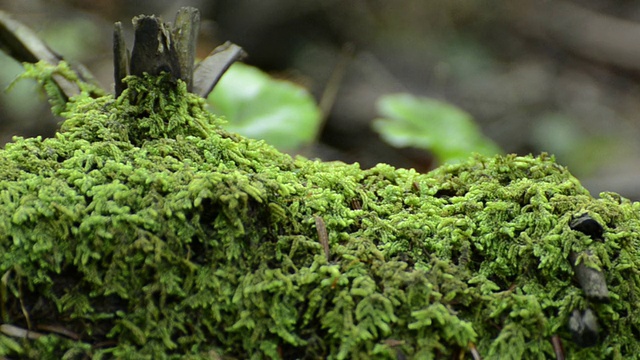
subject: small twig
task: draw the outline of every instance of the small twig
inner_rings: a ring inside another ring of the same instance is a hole
[[[420,184],[418,182],[414,181],[413,183],[412,181],[412,189],[417,192],[419,192],[421,188],[420,189]]]
[[[36,63],[42,59],[52,64],[56,64],[63,59],[62,57],[49,48],[32,30],[3,11],[0,11],[0,47],[12,57],[20,62]]]
[[[118,342],[113,340],[106,340],[108,341],[104,341],[96,343],[92,345],[92,349],[96,349],[108,347],[112,347],[118,344]]]
[[[388,346],[393,347],[397,347],[405,344],[406,342],[405,340],[387,339],[383,341],[382,342],[382,343]]]
[[[27,324],[27,328],[30,329],[32,328],[30,320],[29,314],[24,304],[22,288],[22,282],[20,278],[18,276],[17,281],[18,285],[19,301],[21,309],[22,312],[25,317],[26,322]]]
[[[554,334],[551,338],[551,342],[553,347],[556,358],[556,360],[565,360],[565,355],[561,340],[559,336]]]
[[[476,347],[474,343],[470,342],[469,341],[468,347],[473,359],[476,360],[482,360],[481,356]]]
[[[0,332],[8,336],[19,338],[24,338],[34,340],[44,336],[43,334],[25,329],[15,326],[7,324],[2,324],[0,327]]]
[[[57,334],[66,336],[67,337],[74,340],[80,340],[80,335],[59,325],[50,325],[40,324],[35,327],[39,330]]]
[[[8,298],[7,295],[7,288],[10,274],[12,270],[10,269],[4,273],[0,279],[0,317],[2,321],[8,321],[8,313],[6,307],[6,302]]]
[[[326,226],[322,218],[318,216],[315,216],[315,223],[320,243],[322,244],[326,257],[327,261],[329,261],[330,257],[330,252],[328,235],[327,231]]]

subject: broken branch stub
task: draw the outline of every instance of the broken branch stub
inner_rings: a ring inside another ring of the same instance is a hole
[[[200,20],[200,15],[197,9],[190,7],[182,7],[177,14],[174,27],[168,23],[164,23],[159,17],[141,15],[133,19],[135,38],[130,61],[127,66],[126,47],[123,40],[121,26],[116,22],[114,33],[114,56],[116,96],[119,96],[126,87],[122,80],[127,75],[141,76],[145,73],[152,75],[159,75],[163,73],[169,73],[174,80],[180,79],[187,84],[187,90],[203,97],[207,97],[221,77],[231,64],[245,56],[244,51],[238,46],[228,42],[218,47],[195,67],[194,64]]]
[[[180,64],[175,46],[176,44],[168,25],[162,22],[158,17],[141,15],[133,19],[133,23],[135,32],[134,44],[131,57],[130,70],[130,75],[141,76],[145,73],[155,76],[164,72],[170,74],[172,79],[181,79]]]
[[[123,35],[122,26],[121,22],[116,22],[115,26],[113,39],[114,43],[114,67],[115,89],[116,96],[119,96],[126,87],[126,86],[122,80],[129,74],[129,55]]]
[[[127,88],[123,80],[128,75],[141,76],[145,73],[152,75],[159,75],[164,72],[169,74],[173,80],[179,79],[187,83],[187,90],[203,97],[207,97],[224,73],[232,63],[243,58],[246,54],[241,47],[228,42],[216,48],[196,66],[194,64],[198,32],[200,27],[200,15],[197,9],[190,7],[183,7],[177,13],[174,26],[163,22],[160,17],[142,15],[135,17],[133,23],[135,35],[133,49],[130,55],[124,39],[122,24],[118,21],[114,25],[113,39],[115,96],[119,96]],[[18,61],[33,63],[44,61],[54,66],[63,61],[63,57],[51,50],[33,31],[4,12],[0,10],[0,49]],[[54,73],[51,77],[67,99],[80,94],[80,82],[89,83],[99,90],[99,86],[90,72],[80,64],[75,64],[71,70],[77,75],[78,81],[69,80],[60,74]]]
[[[187,90],[192,93],[193,73],[197,41],[197,37],[200,27],[200,14],[197,9],[189,7],[183,7],[178,12],[175,19],[175,25],[173,31],[175,45],[183,81],[187,84]]]

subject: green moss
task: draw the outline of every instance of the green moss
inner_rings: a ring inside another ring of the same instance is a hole
[[[550,336],[560,335],[569,359],[638,359],[640,260],[638,253],[639,205],[608,192],[595,200],[566,169],[547,156],[477,158],[424,175],[382,164],[365,171],[354,165],[294,159],[263,143],[224,132],[201,100],[165,77],[141,79],[132,77],[120,98],[79,96],[66,105],[62,130],[54,139],[16,138],[0,152],[0,276],[1,316],[4,323],[40,331],[43,325],[54,325],[77,334],[76,341],[56,330],[34,341],[0,334],[0,355],[42,359],[75,358],[170,359],[269,358],[344,359],[395,358],[448,359],[466,352],[471,342],[486,359],[553,358]],[[604,271],[611,296],[609,304],[589,303],[575,280],[568,253],[591,250],[589,261]],[[582,349],[573,343],[566,324],[573,310],[591,306],[599,318],[601,340],[593,347]],[[570,220],[586,212],[604,226],[603,242],[569,228]],[[321,216],[329,232],[330,254],[327,260],[316,229],[315,218]]]
[[[10,86],[10,87],[20,80],[25,79],[34,79],[40,84],[47,95],[51,106],[52,113],[57,116],[66,109],[67,97],[62,89],[57,83],[57,81],[67,82],[66,87],[69,92],[73,88],[83,96],[89,96],[98,97],[106,95],[103,89],[96,85],[85,82],[78,78],[78,74],[66,62],[62,61],[56,66],[51,65],[48,61],[42,60],[34,64],[26,62],[22,64],[25,70]]]

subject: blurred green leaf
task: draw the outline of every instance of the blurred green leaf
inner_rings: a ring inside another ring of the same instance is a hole
[[[234,63],[223,76],[212,92],[208,99],[214,113],[224,117],[228,122],[224,127],[228,130],[252,138],[261,139],[283,151],[289,151],[297,149],[313,141],[319,128],[320,112],[313,98],[304,88],[289,82],[274,79],[258,69],[241,63]]]
[[[467,159],[473,152],[485,155],[494,155],[502,153],[501,149],[491,140],[483,135],[478,127],[469,114],[453,106],[443,102],[426,98],[420,98],[407,94],[394,94],[382,97],[377,103],[378,111],[384,117],[374,120],[373,125],[374,130],[378,132],[385,141],[396,147],[406,147],[410,146],[431,151],[440,163],[450,163],[457,162]]]

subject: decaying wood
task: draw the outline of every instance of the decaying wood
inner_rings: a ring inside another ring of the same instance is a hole
[[[180,63],[176,49],[176,44],[173,38],[171,29],[156,16],[150,16],[142,15],[134,18],[133,22],[135,34],[134,43],[131,57],[130,70],[130,75],[141,76],[145,73],[153,76],[157,76],[164,72],[170,74],[173,79],[181,79],[182,75],[180,71]]]
[[[173,79],[180,79],[186,83],[189,91],[206,98],[223,74],[233,62],[241,59],[246,55],[240,46],[228,42],[216,48],[194,68],[194,63],[200,20],[200,15],[197,9],[189,7],[183,7],[178,13],[173,27],[154,16],[141,16],[134,18],[135,39],[128,74],[140,76],[144,73],[158,75],[163,72],[170,73]],[[118,64],[122,64],[122,50],[115,48],[122,45],[115,43],[114,51]],[[116,75],[115,84],[121,82],[124,71],[118,71]],[[119,31],[116,23],[116,33]]]
[[[228,42],[218,47],[196,66],[194,65],[198,33],[200,26],[200,15],[197,9],[190,7],[182,7],[177,14],[174,26],[163,22],[160,17],[141,15],[134,18],[133,23],[135,35],[133,48],[130,56],[124,39],[122,26],[120,22],[115,23],[113,39],[115,95],[119,96],[127,87],[123,80],[127,75],[141,76],[145,73],[152,75],[167,73],[175,80],[180,79],[186,83],[188,90],[203,97],[207,97],[229,66],[246,55],[241,47]],[[65,59],[49,48],[33,31],[4,12],[0,10],[0,49],[18,61],[32,63],[43,61],[56,65]],[[70,98],[81,93],[78,83],[69,80],[61,75],[54,74],[53,79],[66,97]],[[90,72],[83,65],[74,65],[72,69],[81,81],[97,84]]]
[[[569,255],[569,259],[576,275],[577,279],[587,298],[593,301],[602,302],[609,302],[609,293],[604,274],[599,270],[587,266],[583,260],[578,263],[579,257],[584,256],[588,257],[592,256],[592,252],[588,251],[577,253],[572,251]],[[571,229],[581,232],[586,235],[597,241],[603,241],[602,237],[604,230],[601,224],[599,223],[588,214],[582,214],[572,220],[569,225]]]
[[[330,251],[328,233],[325,224],[323,220],[320,216],[315,216],[315,221],[316,229],[318,234],[319,242],[322,244],[327,261],[331,260],[330,259]]]
[[[589,347],[597,345],[599,337],[599,328],[597,318],[595,314],[591,309],[587,308],[586,310],[582,311],[575,309],[569,319],[569,329],[572,335],[572,337],[575,343],[582,347]]]
[[[564,351],[560,337],[556,334],[551,337],[551,341],[554,351],[555,357],[556,355],[556,360],[565,360],[565,355]]]
[[[129,74],[129,55],[123,35],[122,24],[116,21],[115,26],[113,39],[114,43],[113,47],[114,53],[114,68],[115,90],[116,97],[120,95],[126,86],[122,80]]]
[[[196,66],[194,73],[193,93],[205,98],[207,97],[227,69],[236,61],[240,60],[247,55],[242,48],[230,42],[226,43],[216,48],[204,59]]]
[[[581,253],[571,252],[569,256],[569,259],[572,265],[578,281],[585,294],[585,296],[591,300],[599,302],[609,302],[609,293],[604,274],[599,270],[589,267],[582,260],[580,263],[576,264]],[[592,255],[588,250],[585,255],[590,256]]]
[[[28,339],[35,340],[45,335],[44,334],[32,331],[12,325],[8,324],[2,324],[0,327],[0,333],[13,337],[18,338]]]
[[[603,227],[594,219],[590,215],[586,214],[583,214],[573,219],[569,225],[571,229],[582,232],[590,237],[595,240],[599,241],[603,241],[602,237],[604,232]]]
[[[178,12],[175,19],[175,25],[173,31],[174,40],[183,81],[187,84],[188,91],[192,92],[193,84],[193,72],[196,52],[197,38],[200,27],[200,14],[197,9],[190,7],[183,7]]]
[[[20,62],[35,63],[41,61],[45,61],[53,65],[57,64],[64,59],[47,46],[38,36],[38,35],[26,26],[13,18],[8,14],[0,10],[0,48],[10,56]],[[67,98],[80,94],[80,86],[60,75],[54,74],[53,79]],[[88,70],[82,68],[82,71],[76,71],[80,79],[89,80],[90,76]]]
[[[200,28],[200,14],[197,9],[190,7],[183,7],[177,13],[174,27],[155,16],[139,16],[133,19],[135,38],[128,73],[121,69],[115,70],[116,96],[122,92],[117,89],[125,90],[121,80],[125,74],[140,76],[144,73],[158,75],[163,72],[170,73],[173,79],[180,79],[186,83],[189,91],[206,98],[231,64],[245,56],[244,50],[237,45],[228,42],[216,48],[194,68],[198,32]],[[124,67],[123,54],[124,42],[119,42],[122,37],[117,22],[114,38],[119,40],[114,45],[114,54],[116,66]]]

